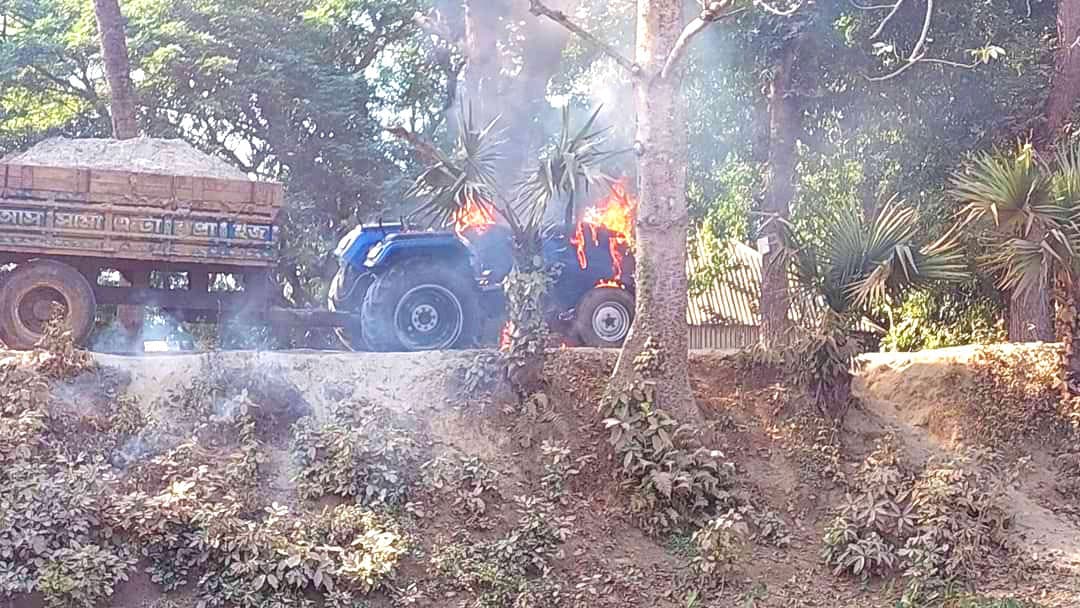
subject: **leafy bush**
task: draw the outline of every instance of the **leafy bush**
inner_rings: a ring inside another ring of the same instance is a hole
[[[343,505],[299,518],[291,516],[286,508],[275,504],[256,515],[247,516],[240,502],[206,478],[175,482],[155,496],[136,493],[124,498],[119,505],[120,516],[112,523],[136,544],[150,563],[151,578],[168,590],[194,582],[203,606],[260,606],[269,601],[297,601],[310,591],[366,593],[378,588],[392,575],[407,546],[404,536],[393,521],[356,505]]]
[[[438,491],[451,493],[452,505],[458,513],[466,517],[468,526],[476,526],[488,510],[490,503],[501,498],[498,485],[498,472],[479,457],[464,459],[442,457],[424,464],[425,484]]]
[[[112,508],[113,479],[103,459],[69,461],[59,458],[54,461],[25,462],[18,461],[0,466],[0,597],[41,591],[52,605],[90,607],[110,596],[115,585],[125,580],[135,561],[122,546],[115,544],[100,523]]]
[[[745,553],[750,532],[749,527],[743,520],[741,515],[732,509],[720,516],[712,519],[704,526],[693,534],[692,540],[696,547],[697,555],[691,560],[691,567],[700,577],[709,578],[717,575],[726,576],[731,568]]]
[[[545,500],[519,497],[516,503],[520,518],[517,526],[506,535],[495,540],[479,543],[473,542],[467,533],[458,533],[453,542],[437,544],[433,550],[431,561],[435,573],[449,578],[456,587],[476,594],[477,600],[469,608],[492,608],[558,605],[561,592],[560,585],[547,579],[551,573],[552,561],[562,556],[560,547],[571,533],[571,521],[557,514],[553,505]]]
[[[786,375],[809,396],[815,406],[822,415],[835,420],[842,420],[853,399],[851,388],[854,377],[853,373],[859,348],[848,321],[827,312],[819,327],[798,332],[794,341],[783,352],[783,364]]]
[[[393,424],[391,413],[369,402],[336,404],[330,421],[320,425],[311,416],[299,420],[293,430],[291,453],[300,470],[296,480],[300,494],[306,498],[315,499],[328,495],[354,497],[363,504],[404,504],[420,461],[420,449],[409,433]]]
[[[910,294],[893,314],[898,321],[892,324],[882,342],[882,351],[907,352],[972,344],[993,344],[1007,341],[1007,335],[1001,315],[1001,305],[989,298],[961,297],[949,291],[941,294],[921,291]]]
[[[133,567],[136,561],[122,553],[94,544],[83,545],[76,542],[69,546],[52,552],[42,567],[38,584],[48,606],[92,608],[100,604],[101,600],[112,596],[116,583],[128,580],[128,573]]]
[[[990,454],[975,451],[964,457],[929,461],[918,475],[908,471],[901,462],[893,439],[885,439],[863,464],[856,479],[857,494],[851,495],[828,527],[824,539],[823,557],[837,575],[844,573],[864,578],[901,571],[908,580],[906,599],[936,597],[947,583],[974,575],[994,549],[1008,548],[1007,528],[1012,518],[1000,501],[1015,478],[1015,471],[1004,470]]]
[[[42,337],[36,347],[44,352],[38,357],[37,372],[49,378],[58,379],[72,378],[96,367],[95,362],[89,353],[78,349],[71,331],[65,320],[66,311],[62,305],[55,302],[51,303],[51,319],[44,324]]]
[[[608,401],[604,409],[604,424],[610,433],[609,441],[620,464],[625,486],[633,491],[631,506],[641,526],[651,534],[685,531],[688,526],[701,526],[720,513],[738,505],[731,491],[734,485],[734,464],[724,461],[722,453],[701,448],[693,449],[682,447],[683,438],[691,434],[692,429],[679,425],[663,411],[654,407],[655,391],[651,383],[640,383]]]
[[[546,497],[551,501],[562,504],[566,502],[570,481],[581,473],[582,467],[594,458],[590,456],[573,459],[568,445],[564,443],[545,440],[541,446],[541,451],[543,459],[544,474],[541,481]]]

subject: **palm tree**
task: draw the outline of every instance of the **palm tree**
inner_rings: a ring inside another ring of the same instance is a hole
[[[1076,317],[1080,283],[1080,162],[1080,144],[1059,150],[1048,163],[1039,160],[1030,144],[1025,144],[1015,155],[998,152],[982,154],[953,177],[951,194],[963,205],[962,226],[978,236],[986,252],[980,259],[980,265],[998,277],[1000,287],[1022,297],[1056,292],[1060,303],[1058,317],[1066,347],[1063,363],[1064,385],[1073,393],[1080,376],[1080,344],[1076,339],[1078,328]]]
[[[859,209],[840,212],[829,220],[818,244],[811,243],[800,237],[789,222],[780,220],[781,252],[774,260],[790,269],[793,292],[797,300],[815,303],[820,310],[818,318],[803,323],[805,331],[789,351],[793,359],[787,364],[811,393],[819,409],[826,414],[836,416],[850,401],[852,376],[851,369],[856,351],[851,335],[854,325],[880,305],[895,303],[907,292],[935,282],[963,280],[967,275],[962,253],[958,248],[954,232],[924,245],[919,237],[918,217],[915,210],[890,201],[877,216],[868,220]]]
[[[594,128],[600,109],[596,110],[581,128],[573,129],[569,110],[564,108],[560,138],[533,170],[524,176],[512,194],[498,191],[496,170],[502,157],[499,149],[506,142],[497,128],[498,117],[480,127],[470,110],[461,112],[456,146],[451,156],[425,145],[423,152],[434,162],[417,179],[409,194],[426,200],[412,216],[433,225],[446,226],[471,208],[502,217],[510,227],[513,241],[513,269],[504,282],[508,304],[509,330],[509,378],[521,394],[528,394],[538,389],[543,369],[546,328],[543,316],[543,301],[549,281],[542,259],[541,242],[545,219],[552,204],[560,199],[568,200],[563,216],[568,225],[574,222],[577,201],[590,186],[609,179],[598,168],[616,153],[603,149],[604,132]]]

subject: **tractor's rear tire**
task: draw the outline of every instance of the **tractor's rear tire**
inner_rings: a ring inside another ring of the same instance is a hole
[[[633,322],[635,306],[634,298],[627,290],[617,287],[594,287],[584,295],[575,309],[574,332],[585,346],[597,348],[617,348],[622,346]]]
[[[34,348],[42,338],[45,325],[51,318],[52,304],[60,304],[65,310],[65,322],[70,329],[76,343],[84,343],[93,329],[96,311],[96,300],[90,283],[78,270],[66,264],[51,260],[37,260],[19,266],[5,277],[0,290],[0,342],[12,349],[27,350]]]
[[[367,292],[374,280],[374,276],[367,272],[360,272],[342,264],[331,283],[328,296],[328,309],[333,312],[361,313],[364,299]],[[335,328],[335,332],[342,345],[347,349],[355,352],[372,350],[364,337],[363,330],[361,323],[356,323],[348,326]]]
[[[466,348],[475,344],[479,328],[477,291],[469,270],[425,260],[416,260],[395,266],[377,277],[365,296],[362,311],[363,335],[372,349],[379,351],[416,351]]]

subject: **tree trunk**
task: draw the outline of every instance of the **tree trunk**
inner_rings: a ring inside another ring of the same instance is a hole
[[[770,249],[763,257],[760,305],[762,321],[761,341],[767,348],[774,348],[787,344],[791,329],[790,308],[789,269],[779,261],[782,250],[781,232],[782,222],[789,218],[791,203],[795,195],[795,169],[797,161],[796,144],[801,127],[799,104],[793,88],[795,62],[798,51],[798,40],[787,43],[781,62],[776,69],[769,93],[769,111],[770,133],[769,158],[770,176],[762,209],[769,221],[764,234]]]
[[[1055,338],[1055,333],[1048,289],[1041,288],[1025,293],[1015,293],[1011,295],[1008,313],[1009,317],[1008,335],[1010,342],[1052,342]]]
[[[139,134],[136,116],[135,95],[130,73],[130,66],[124,20],[117,0],[94,0],[96,17],[105,72],[110,91],[111,106],[110,113],[114,138],[120,140],[136,138]],[[117,317],[126,333],[129,352],[141,352],[143,346],[141,337],[145,314],[145,307],[136,305],[118,305]]]
[[[1080,283],[1069,286],[1062,286],[1066,296],[1057,316],[1058,322],[1063,344],[1061,367],[1061,373],[1064,380],[1061,390],[1063,399],[1072,399],[1080,394],[1080,315]]]
[[[111,94],[111,115],[114,138],[123,140],[138,137],[138,128],[136,116],[135,96],[130,74],[130,67],[125,32],[125,23],[117,0],[94,0],[104,67]]]
[[[515,44],[508,35],[507,24],[528,19],[528,2],[500,0],[466,0],[466,24],[465,51],[467,61],[463,76],[463,101],[478,111],[478,118],[486,120],[500,115],[500,127],[506,140],[496,174],[501,191],[510,192],[516,184],[523,169],[543,140],[542,114],[551,109],[546,97],[549,82],[560,69],[562,54],[570,35],[558,24],[540,21],[530,26],[529,35],[520,41],[521,66],[503,65],[507,58],[500,53],[499,44]],[[551,3],[555,9],[564,9],[565,1]],[[517,75],[511,78],[503,75],[519,68]]]
[[[1041,139],[1047,147],[1052,146],[1062,135],[1062,129],[1068,121],[1080,95],[1080,0],[1057,0],[1057,49],[1055,63],[1055,70],[1052,80],[1051,91],[1046,108],[1046,119]]]
[[[639,152],[639,207],[636,225],[636,313],[633,325],[620,354],[611,383],[612,392],[621,392],[638,379],[635,361],[646,349],[656,348],[658,356],[650,370],[650,379],[656,382],[657,405],[684,422],[701,421],[689,380],[688,368],[687,287],[686,262],[687,255],[688,215],[686,198],[687,132],[685,105],[680,92],[681,72],[663,80],[658,76],[683,27],[683,0],[638,0],[636,62],[644,73],[635,84],[635,103]]]

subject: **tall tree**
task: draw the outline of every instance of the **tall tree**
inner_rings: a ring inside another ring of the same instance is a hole
[[[1062,130],[1070,117],[1080,96],[1080,0],[1057,0],[1057,46],[1055,54],[1055,68],[1052,78],[1051,89],[1046,108],[1045,124],[1041,130],[1041,140],[1048,145],[1053,145],[1062,134]]]
[[[104,68],[111,95],[111,118],[114,138],[123,140],[137,137],[139,133],[136,112],[135,90],[132,83],[125,24],[118,0],[94,0],[94,4]]]
[[[556,21],[615,60],[633,75],[636,125],[635,148],[638,158],[638,193],[640,200],[635,223],[636,261],[636,314],[609,385],[613,393],[623,392],[640,379],[640,364],[647,363],[649,379],[655,383],[657,399],[663,407],[686,421],[701,420],[688,375],[688,333],[686,323],[688,281],[686,271],[689,218],[686,191],[688,140],[685,100],[681,88],[685,71],[685,57],[692,39],[713,23],[733,15],[729,0],[707,3],[696,19],[686,23],[683,0],[637,0],[636,10],[636,42],[635,61],[629,60],[566,17],[537,0],[532,0],[532,12]]]
[[[788,339],[791,327],[790,308],[789,271],[783,260],[781,248],[783,225],[790,218],[791,206],[795,197],[796,167],[798,158],[797,141],[802,127],[801,112],[795,84],[796,63],[799,55],[801,36],[795,36],[784,44],[779,64],[775,67],[769,89],[769,146],[768,153],[769,175],[762,211],[768,219],[764,237],[769,247],[763,258],[760,304],[762,321],[761,332],[762,341],[766,346],[775,347],[784,344]]]
[[[132,83],[125,24],[118,0],[93,0],[105,74],[110,89],[111,123],[114,138],[120,140],[137,138],[139,134],[134,87]],[[142,351],[141,338],[142,328],[145,317],[145,307],[136,305],[119,305],[117,309],[117,316],[122,327],[127,331],[131,348],[137,352]],[[148,287],[149,273],[135,273],[126,277],[135,287]]]
[[[489,117],[497,116],[507,145],[501,155],[496,172],[501,190],[509,191],[527,163],[536,158],[534,152],[544,143],[544,116],[553,109],[547,99],[548,84],[561,67],[563,50],[568,40],[566,31],[552,23],[540,23],[531,28],[527,36],[521,36],[518,29],[527,15],[528,3],[511,0],[466,0],[464,5],[465,31],[462,47],[466,60],[463,76],[462,96],[457,101]],[[557,0],[552,6],[559,8],[566,4],[567,0]]]
[[[636,374],[635,360],[650,345],[660,350],[655,376],[662,406],[685,419],[699,418],[687,371],[688,360],[686,246],[689,223],[686,194],[687,138],[686,112],[680,89],[684,67],[677,65],[664,75],[666,59],[674,50],[685,23],[682,0],[638,0],[636,64],[642,72],[635,83],[636,144],[639,158],[638,166],[640,203],[636,223],[637,263],[635,281],[637,286],[635,320],[618,359],[611,386],[615,390],[623,390],[632,383]]]

